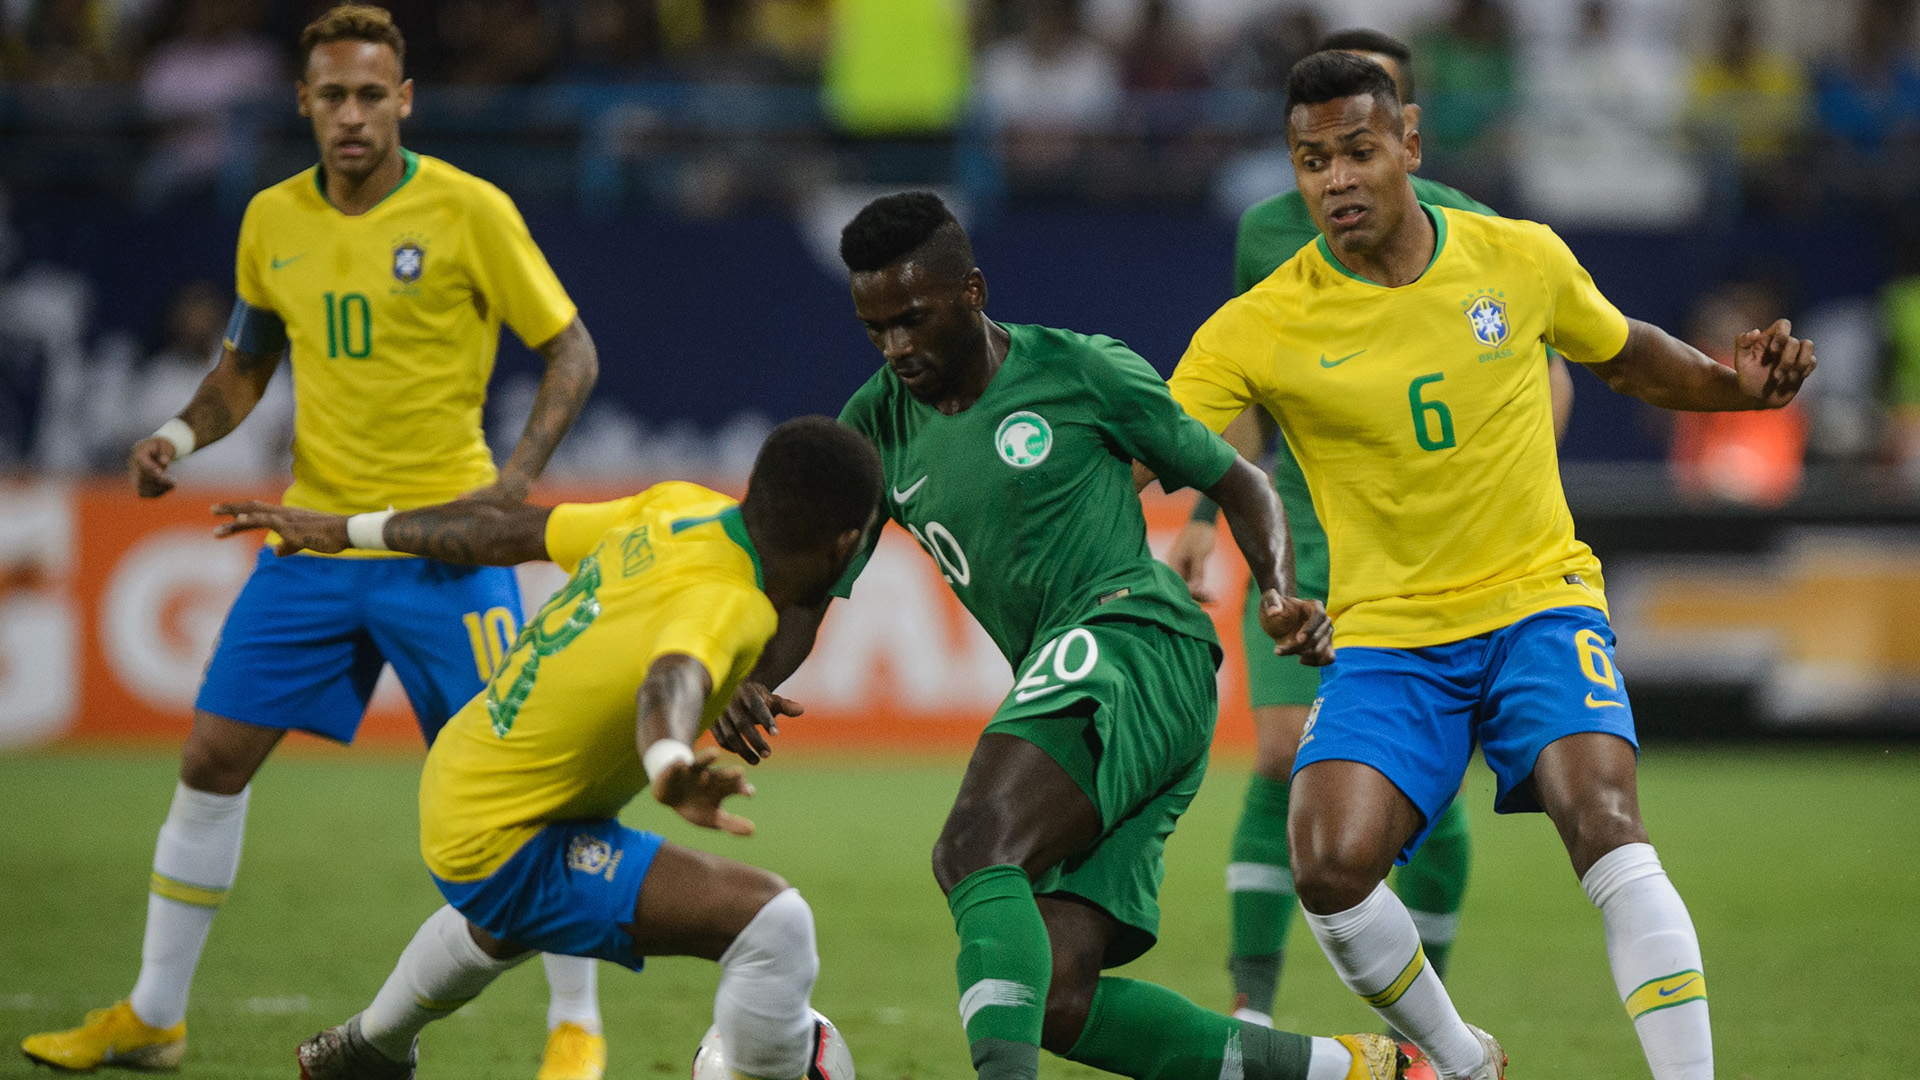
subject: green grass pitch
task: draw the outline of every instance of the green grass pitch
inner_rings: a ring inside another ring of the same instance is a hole
[[[1905,1080],[1920,1057],[1920,748],[1652,749],[1645,756],[1641,791],[1655,840],[1702,933],[1712,993],[1720,1076],[1732,1080],[1794,1077]],[[344,1018],[368,1000],[421,919],[440,903],[415,853],[414,758],[360,751],[281,753],[257,782],[240,879],[212,931],[189,1016],[191,1050],[182,1075],[217,1079],[294,1076],[291,1048],[310,1032]],[[803,889],[817,912],[823,965],[815,1003],[844,1029],[866,1080],[964,1080],[972,1076],[955,1008],[952,925],[927,868],[927,852],[959,779],[958,759],[787,755],[756,770],[760,794],[745,807],[761,829],[751,840],[701,834],[642,798],[627,820],[779,871]],[[153,840],[172,788],[172,751],[39,752],[0,758],[0,900],[0,1040],[70,1023],[127,992],[136,972]],[[1578,888],[1547,822],[1539,816],[1496,818],[1488,809],[1492,778],[1477,766],[1469,782],[1477,862],[1450,982],[1464,1013],[1505,1040],[1516,1079],[1645,1077],[1645,1068],[1606,971],[1598,917]],[[1126,972],[1162,982],[1216,1008],[1227,1000],[1223,866],[1246,767],[1221,761],[1170,847],[1161,945]],[[640,976],[603,964],[601,986],[614,1078],[681,1077],[708,1021],[716,969],[695,960],[659,960]],[[422,1080],[532,1077],[543,1036],[545,989],[534,962],[422,1037]],[[1321,1034],[1373,1028],[1372,1017],[1336,981],[1303,926],[1296,925],[1278,1012],[1282,1026]],[[0,1049],[0,1078],[33,1075],[23,1056]],[[1093,1071],[1047,1058],[1046,1076],[1093,1076]]]

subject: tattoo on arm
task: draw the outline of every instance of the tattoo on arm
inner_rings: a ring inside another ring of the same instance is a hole
[[[227,348],[214,368],[203,380],[189,404],[179,415],[194,432],[197,446],[205,446],[229,434],[251,411],[264,395],[268,383],[279,362],[279,354],[250,354]]]
[[[545,530],[550,508],[511,503],[463,500],[399,513],[388,520],[383,533],[389,548],[455,564],[503,566],[546,559]]]
[[[530,484],[542,473],[557,446],[577,418],[598,377],[597,350],[583,323],[577,318],[551,340],[536,349],[547,363],[527,424],[503,472],[503,476],[514,476]]]

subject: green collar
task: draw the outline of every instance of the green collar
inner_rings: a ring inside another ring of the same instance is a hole
[[[747,531],[740,508],[736,505],[712,515],[676,520],[671,525],[671,534],[676,535],[687,529],[706,524],[717,522],[721,525],[726,535],[747,553],[751,560],[755,574],[756,587],[764,591],[765,583],[763,562]]]
[[[1422,272],[1421,277],[1436,263],[1447,241],[1447,227],[1446,216],[1435,206],[1421,201],[1419,204],[1432,220],[1436,231],[1436,241],[1433,256]],[[1327,263],[1342,274],[1354,280],[1381,287],[1386,287],[1354,272],[1343,264],[1332,252],[1324,233],[1316,237],[1316,245]]]
[[[403,147],[400,150],[404,164],[403,175],[399,183],[380,200],[365,212],[368,213],[390,199],[414,177],[419,167],[419,156],[414,152]],[[325,187],[325,172],[323,165],[315,168],[316,186],[322,200],[331,206]]]

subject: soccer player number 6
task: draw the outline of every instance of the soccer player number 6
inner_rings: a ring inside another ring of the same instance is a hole
[[[1456,443],[1450,411],[1443,402],[1423,400],[1422,389],[1429,384],[1443,381],[1443,373],[1433,373],[1414,378],[1409,386],[1408,394],[1416,437],[1420,446],[1429,452],[1453,447]],[[1437,422],[1438,436],[1431,433],[1428,412]]]

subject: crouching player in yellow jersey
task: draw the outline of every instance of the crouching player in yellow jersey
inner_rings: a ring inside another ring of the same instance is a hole
[[[1739,337],[1730,369],[1607,303],[1564,244],[1545,226],[1421,204],[1409,180],[1421,157],[1388,73],[1368,58],[1323,51],[1300,61],[1289,78],[1288,136],[1297,179],[1320,238],[1202,325],[1170,383],[1188,412],[1218,431],[1252,403],[1273,414],[1300,465],[1329,542],[1335,652],[1295,757],[1288,833],[1296,888],[1312,931],[1343,980],[1429,1057],[1442,1079],[1502,1077],[1505,1055],[1491,1037],[1463,1022],[1424,955],[1408,910],[1382,883],[1392,865],[1414,852],[1455,795],[1476,741],[1498,780],[1497,812],[1545,810],[1559,830],[1584,889],[1602,913],[1611,970],[1656,1080],[1706,1080],[1713,1072],[1701,949],[1687,911],[1648,841],[1637,806],[1634,724],[1613,652],[1598,562],[1575,534],[1558,478],[1544,349],[1586,365],[1614,389],[1672,409],[1776,409],[1791,400],[1814,366],[1813,349],[1782,321]]]
[[[471,493],[521,501],[578,413],[596,379],[596,350],[572,303],[507,196],[485,181],[400,146],[399,125],[411,110],[412,82],[404,78],[404,40],[384,8],[344,4],[323,14],[301,34],[300,112],[312,121],[320,163],[256,195],[241,224],[235,271],[238,299],[222,357],[179,416],[133,448],[129,467],[140,496],[159,497],[175,486],[169,466],[232,431],[259,401],[284,352],[290,356],[297,397],[290,504],[341,513],[438,504]],[[282,556],[266,548],[227,618],[199,692],[173,801],[156,846],[139,974],[128,999],[92,1013],[74,1029],[30,1035],[21,1044],[29,1058],[64,1069],[179,1066],[185,1054],[188,990],[216,911],[237,876],[252,778],[288,729],[351,743],[383,665],[392,664],[429,743],[453,710],[476,693],[515,632],[521,601],[513,573],[349,549],[338,557]],[[598,1080],[606,1058],[591,962],[554,956],[545,965],[552,992],[541,1080]],[[481,431],[481,412],[503,322],[544,358],[547,367],[526,429],[505,468],[497,471]]]
[[[386,547],[451,562],[501,566],[549,558],[571,572],[570,580],[528,623],[492,680],[448,722],[428,754],[420,788],[421,851],[448,904],[426,920],[367,1009],[300,1045],[298,1057],[305,1080],[383,1080],[412,1077],[418,1032],[458,1008],[535,950],[608,960],[640,971],[647,956],[692,954],[721,963],[714,1017],[735,1070],[765,1080],[794,1080],[806,1072],[810,1030],[809,995],[817,970],[811,912],[796,890],[769,872],[676,845],[619,824],[617,813],[644,788],[694,824],[745,835],[754,827],[720,806],[728,795],[753,793],[738,771],[713,768],[716,750],[695,755],[689,745],[723,710],[775,631],[778,611],[822,604],[875,523],[882,483],[879,457],[863,436],[831,419],[809,416],[777,427],[762,447],[742,503],[695,485],[673,481],[612,502],[545,507],[468,501],[406,512],[339,516],[253,502],[217,508],[235,518],[221,534],[266,527],[281,534],[280,551]]]

